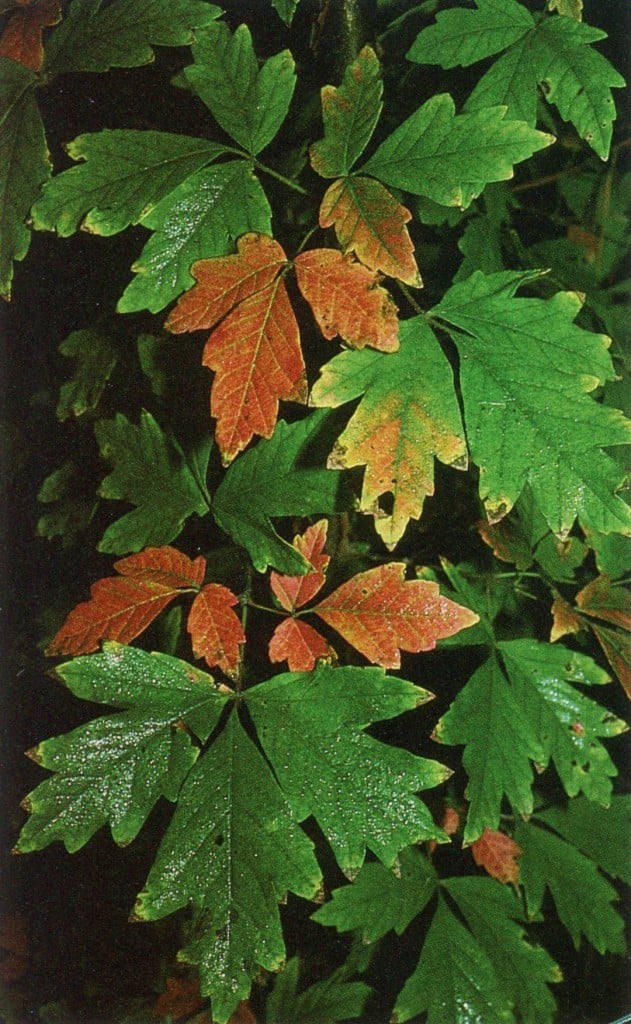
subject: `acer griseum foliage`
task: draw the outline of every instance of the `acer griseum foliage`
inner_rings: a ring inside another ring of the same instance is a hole
[[[38,0],[4,5],[0,88],[4,100],[1,287],[9,299],[14,260],[27,260],[31,231],[112,236],[138,225],[143,235],[114,314],[76,328],[58,347],[77,366],[58,394],[57,418],[85,428],[81,443],[102,458],[89,498],[77,488],[79,469],[68,459],[41,484],[38,535],[117,557],[106,574],[85,580],[45,642],[57,676],[74,695],[109,709],[73,731],[42,741],[29,755],[50,773],[23,801],[28,812],[15,851],[32,853],[59,839],[73,853],[106,824],[120,846],[133,841],[162,797],[175,806],[130,918],[154,922],[186,907],[192,912],[179,958],[197,969],[209,1019],[224,1024],[256,1011],[266,1021],[385,1020],[553,1022],[561,971],[537,921],[553,922],[600,953],[625,951],[616,883],[628,880],[628,798],[617,781],[618,737],[628,727],[610,708],[614,677],[631,693],[630,610],[624,586],[631,549],[625,456],[631,432],[615,386],[626,369],[623,265],[629,225],[622,206],[624,138],[615,136],[612,92],[625,82],[598,47],[606,33],[582,20],[581,0],[476,0],[463,6],[378,2],[369,41],[350,32],[337,42],[351,51],[339,79],[316,89],[311,64],[335,5],[270,0],[245,23],[205,0]],[[38,97],[56,78],[139,67],[153,60],[155,47],[181,48],[168,99],[199,126],[194,137],[155,110],[147,128],[106,128],[64,140],[69,166],[52,167]],[[353,939],[336,969],[306,983],[298,957],[288,961],[281,908],[289,896],[327,937],[333,928]],[[418,946],[394,996],[377,983],[394,934]],[[533,231],[521,200],[540,188],[552,237]],[[462,551],[442,548],[440,516],[459,526]],[[405,731],[400,746],[372,727],[395,719]],[[260,29],[260,16],[283,45],[275,49]],[[194,396],[208,390],[201,417]]]

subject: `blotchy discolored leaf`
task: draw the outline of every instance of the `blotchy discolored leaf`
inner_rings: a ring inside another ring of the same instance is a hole
[[[303,534],[294,537],[293,545],[305,558],[312,568],[304,575],[294,576],[282,575],[274,571],[270,575],[270,587],[284,610],[292,612],[309,602],[320,591],[326,580],[326,570],[330,561],[330,556],[324,553],[327,536],[328,522],[323,519],[308,527]]]
[[[435,23],[419,33],[407,54],[409,60],[422,64],[437,64],[444,68],[465,67],[503,50],[529,32],[535,25],[532,15],[523,5],[515,0],[476,0],[476,10],[458,8],[438,12]]]
[[[226,587],[212,583],[205,586],[195,598],[189,614],[187,627],[192,639],[193,650],[196,657],[203,657],[210,667],[217,665],[229,678],[234,678],[238,670],[240,659],[240,646],[245,643],[245,636],[240,619],[232,609],[240,600]]]
[[[471,846],[471,853],[476,864],[484,868],[490,876],[505,884],[510,883],[517,886],[519,878],[519,865],[517,859],[521,852],[520,847],[508,835],[498,830],[492,830],[486,827],[481,835]]]
[[[385,352],[395,351],[398,347],[398,324],[397,310],[390,296],[378,283],[379,276],[352,258],[332,249],[319,249],[306,252],[297,257],[294,264],[300,290],[311,306],[321,331],[328,340],[338,335],[350,346],[358,349],[369,346]]]
[[[283,620],[275,629],[269,644],[268,652],[270,661],[275,662],[287,661],[289,670],[293,672],[311,671],[319,658],[335,659],[335,652],[325,639],[304,620],[290,617]]]
[[[35,72],[40,70],[44,54],[42,42],[42,33],[44,28],[58,23],[62,16],[60,0],[17,0],[16,9],[12,14],[0,38],[0,57],[6,57],[18,62]]]
[[[556,614],[553,628],[555,639],[564,634],[558,631],[575,632],[582,628],[589,626],[598,640],[611,666],[628,696],[631,697],[631,604],[627,589],[623,586],[615,586],[607,575],[601,574],[593,580],[576,595],[576,609],[564,609],[559,599],[555,602]],[[612,626],[605,626],[603,622],[610,622]]]
[[[450,367],[431,329],[421,316],[402,322],[400,329],[400,346],[398,352],[386,356],[371,352],[344,352],[325,364],[311,394],[311,403],[317,406],[337,407],[362,395],[362,401],[337,441],[329,460],[331,466],[343,468],[365,465],[360,509],[375,515],[375,528],[390,550],[400,540],[410,519],[420,517],[425,497],[434,493],[434,457],[457,468],[467,468],[467,450]],[[388,493],[393,495],[394,504],[389,513],[379,507],[379,498]]]
[[[365,266],[401,280],[414,287],[422,287],[422,282],[414,256],[414,248],[406,226],[412,215],[407,208],[399,204],[385,187],[375,179],[363,176],[348,176],[333,183],[326,192],[320,208],[319,223],[322,228],[334,226],[339,243],[346,252],[353,252]]]
[[[312,144],[310,151],[311,164],[318,174],[326,178],[345,176],[364,150],[373,133],[381,112],[383,87],[379,62],[374,50],[366,45],[361,51],[355,61],[346,68],[343,80],[339,87],[328,85],[321,89],[322,112],[324,127],[324,138]]]
[[[405,563],[389,563],[356,575],[315,606],[312,611],[338,632],[370,661],[385,668],[400,668],[400,650],[416,653],[433,649],[438,639],[452,635],[478,621],[478,615],[440,595],[438,584],[423,580],[405,580]]]

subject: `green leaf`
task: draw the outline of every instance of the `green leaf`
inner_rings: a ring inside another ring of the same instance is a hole
[[[151,62],[154,58],[153,46],[176,46],[190,44],[194,38],[193,30],[211,24],[222,12],[218,6],[199,0],[117,0],[103,8],[102,0],[75,0],[66,8],[64,19],[47,41],[45,48],[44,72],[50,76],[75,71],[103,72],[112,67],[135,67]]]
[[[624,922],[611,905],[618,897],[616,890],[599,872],[597,864],[559,836],[545,828],[539,827],[536,816],[530,823],[518,822],[514,837],[522,850],[520,858],[520,880],[523,887],[529,916],[534,917],[540,912],[546,888],[550,890],[559,918],[572,937],[575,947],[579,946],[582,934],[601,953],[609,952],[620,953],[625,952]]]
[[[86,529],[93,517],[98,506],[98,499],[84,493],[82,487],[85,482],[78,466],[72,460],[68,460],[47,476],[41,486],[37,496],[39,502],[54,506],[38,518],[36,529],[36,535],[50,539],[60,535],[64,547],[70,546],[76,535]]]
[[[373,943],[392,929],[401,936],[410,923],[425,907],[436,891],[437,881],[436,873],[427,857],[417,847],[410,847],[400,853],[395,870],[386,868],[378,861],[366,863],[352,883],[333,890],[331,899],[310,916],[321,925],[332,926],[339,932],[360,929],[363,943]]]
[[[13,260],[23,260],[30,245],[30,232],[26,225],[27,216],[42,184],[50,175],[50,166],[44,129],[35,97],[35,87],[39,76],[16,61],[6,58],[0,58],[0,195],[0,295],[10,299],[13,273]]]
[[[103,236],[116,234],[131,224],[143,223],[159,201],[168,195],[188,177],[226,152],[224,147],[207,140],[155,131],[105,130],[98,133],[80,135],[65,147],[71,159],[83,162],[55,176],[47,185],[32,211],[34,228],[41,230],[54,230],[64,238],[80,229]]]
[[[313,815],[330,843],[341,870],[351,878],[362,867],[367,846],[389,867],[394,863],[397,853],[411,843],[443,836],[426,807],[412,794],[416,791],[437,786],[450,772],[437,762],[419,758],[402,749],[387,746],[362,731],[372,722],[390,719],[430,699],[430,694],[403,680],[387,677],[380,668],[330,668],[324,665],[309,673],[285,673],[247,691],[247,705],[260,741],[298,821]]]
[[[557,11],[560,15],[569,16],[579,21],[582,20],[583,0],[548,0],[548,9],[551,11]]]
[[[418,966],[405,984],[396,1001],[392,1017],[393,1024],[401,1024],[427,1010],[427,1024],[468,1024],[514,1022],[508,995],[500,984],[488,955],[475,938],[448,907],[441,897],[423,946]]]
[[[332,514],[352,507],[352,498],[338,472],[314,467],[308,460],[310,447],[317,439],[327,420],[327,413],[316,412],[300,422],[289,425],[280,419],[270,440],[263,440],[239,457],[231,464],[214,496],[213,511],[216,522],[237,543],[246,548],[256,569],[263,573],[270,565],[284,574],[304,574],[311,566],[293,545],[281,538],[272,525],[272,517],[304,516],[316,513]]]
[[[299,986],[299,976],[300,960],[296,957],[290,960],[283,971],[277,978],[266,1002],[266,1019],[274,1024],[319,1024],[330,1024],[334,1019],[347,1021],[359,1019],[372,990],[365,982],[348,981],[348,972],[345,964],[330,975],[301,990]]]
[[[343,352],[322,367],[321,376],[311,393],[311,403],[317,406],[338,406],[363,394],[362,400],[335,445],[329,461],[334,465],[347,468],[366,464],[360,510],[375,514],[375,529],[390,549],[399,541],[410,519],[421,517],[425,497],[434,493],[434,459],[438,458],[446,464],[466,469],[467,452],[451,368],[431,329],[421,316],[401,323],[399,351],[386,354],[369,350]],[[394,500],[388,513],[379,507],[379,499],[385,494],[392,495]]]
[[[507,107],[507,117],[513,120],[522,121],[532,126],[536,125],[537,115],[538,93],[536,76],[533,71],[532,58],[533,36],[529,34],[518,41],[496,60],[480,80],[466,101],[464,108],[466,112],[481,111],[489,107],[500,105]]]
[[[272,6],[277,12],[279,16],[287,26],[290,26],[294,15],[300,1],[301,0],[271,0]]]
[[[62,355],[78,360],[78,364],[75,376],[61,386],[56,413],[59,420],[64,421],[71,416],[78,417],[88,412],[93,412],[97,407],[104,389],[115,367],[118,356],[118,349],[111,336],[91,328],[73,332],[60,344],[59,350]]]
[[[102,482],[98,492],[102,497],[126,501],[137,507],[107,527],[98,550],[121,555],[151,545],[158,546],[170,543],[180,532],[187,517],[195,513],[202,516],[208,512],[210,501],[204,482],[212,444],[210,437],[202,439],[197,452],[186,455],[173,435],[164,433],[150,413],[142,411],[139,427],[131,423],[120,413],[111,421],[101,420],[95,426],[95,432],[102,456],[113,464],[114,469]]]
[[[211,111],[219,125],[250,154],[256,155],[272,141],[286,117],[295,86],[295,64],[290,52],[285,50],[268,59],[260,68],[253,48],[250,30],[245,24],[240,25],[232,36],[227,25],[221,21],[209,27],[204,33],[200,33],[192,49],[195,63],[184,69],[186,81]]]
[[[383,86],[379,61],[373,49],[365,46],[354,62],[346,68],[343,80],[339,87],[328,85],[321,89],[322,114],[324,127],[324,138],[314,143],[310,148],[310,157],[313,168],[323,177],[329,178],[347,175],[367,145],[373,133],[381,112]]]
[[[629,855],[628,835],[631,822],[631,797],[627,795],[612,796],[611,805],[606,809],[581,796],[569,801],[565,807],[554,806],[537,813],[537,820],[552,828],[613,878],[620,878],[627,884],[631,884],[631,859]]]
[[[513,166],[554,141],[552,136],[536,131],[521,122],[505,120],[506,108],[496,107],[456,116],[453,100],[447,93],[433,97],[407,119],[384,141],[362,169],[390,185],[431,199],[444,205],[466,208],[488,183],[513,178]]]
[[[534,20],[528,10],[515,0],[476,0],[476,11],[459,8],[438,12],[435,24],[421,31],[407,54],[408,59],[417,63],[437,64],[444,68],[465,67],[499,52],[520,39],[534,27]]]
[[[577,516],[584,527],[607,532],[631,533],[631,514],[627,505],[616,495],[623,473],[600,446],[631,443],[631,423],[618,411],[595,403],[587,394],[615,376],[608,350],[609,338],[586,331],[572,323],[582,304],[576,293],[559,293],[547,301],[512,297],[521,275],[506,273],[487,276],[478,271],[466,281],[453,286],[431,313],[466,333],[452,333],[460,355],[460,376],[470,452],[480,469],[480,493],[491,523],[502,518],[513,506],[527,482],[531,486],[534,498],[554,534],[565,537]]]
[[[138,275],[128,286],[118,304],[118,312],[133,312],[145,308],[156,313],[195,283],[189,268],[197,259],[228,255],[232,251],[237,238],[250,231],[271,234],[271,212],[264,191],[246,161],[236,160],[219,166],[206,168],[188,177],[143,218],[143,226],[155,231],[132,268]]]
[[[29,754],[35,761],[55,773],[26,797],[23,805],[31,815],[18,838],[17,853],[41,849],[57,839],[63,841],[69,853],[80,849],[104,823],[109,822],[114,840],[122,846],[135,838],[160,796],[177,801],[180,785],[199,754],[181,723],[185,723],[205,740],[218,720],[227,698],[216,691],[212,677],[177,659],[107,642],[102,653],[75,659],[55,669],[62,681],[77,697],[126,709],[123,713],[98,718],[62,736],[44,741]]]
[[[225,1024],[240,1000],[246,998],[259,966],[274,972],[283,967],[285,950],[277,904],[291,891],[306,898],[314,898],[322,879],[311,842],[296,824],[268,766],[233,711],[223,729],[185,781],[173,819],[158,850],[157,857],[135,907],[136,917],[153,921],[191,904],[200,914],[194,939],[179,956],[199,967],[202,993],[211,995],[213,1019]]]
[[[496,829],[499,823],[503,794],[508,797],[516,813],[528,815],[533,811],[532,785],[533,770],[530,762],[543,763],[545,759],[543,741],[535,722],[517,699],[496,655],[492,655],[471,677],[436,727],[434,736],[438,741],[450,744],[464,744],[463,765],[469,778],[465,794],[470,802],[464,836],[465,843],[473,843],[486,828]]]
[[[481,949],[487,954],[503,991],[507,993],[523,1024],[552,1024],[556,1014],[556,1004],[547,984],[562,981],[561,972],[545,950],[528,942],[521,927],[517,922],[523,920],[522,903],[509,888],[501,885],[491,878],[477,877],[447,878],[442,885],[456,903]]]

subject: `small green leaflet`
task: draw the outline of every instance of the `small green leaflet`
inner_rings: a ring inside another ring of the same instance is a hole
[[[477,271],[466,281],[452,286],[431,313],[459,330],[451,332],[460,355],[460,378],[470,452],[480,469],[480,493],[491,522],[501,519],[511,508],[528,481],[537,504],[554,534],[565,537],[577,516],[586,528],[604,532],[631,533],[631,511],[616,493],[624,474],[616,462],[602,451],[602,446],[631,443],[631,423],[620,411],[595,403],[588,393],[616,376],[608,351],[609,338],[586,331],[572,323],[582,304],[577,293],[559,293],[549,300],[514,298],[514,293],[525,276],[509,272],[487,275]]]
[[[366,863],[352,883],[333,890],[332,898],[312,915],[312,919],[322,925],[335,927],[340,932],[360,930],[363,943],[374,943],[392,929],[401,936],[412,920],[424,909],[435,893],[438,881],[435,871],[427,857],[416,847],[411,846],[401,852],[397,860],[396,872],[377,861]]]
[[[104,389],[116,365],[118,354],[118,348],[111,336],[96,329],[87,328],[82,330],[72,332],[59,346],[59,350],[62,355],[76,359],[78,363],[74,378],[61,385],[56,413],[59,420],[63,421],[72,416],[78,417],[87,412],[92,412],[96,409]]]
[[[363,732],[368,723],[392,718],[425,702],[431,695],[404,680],[384,676],[383,669],[332,668],[322,666],[309,673],[286,673],[248,691],[248,708],[261,743],[298,821],[313,815],[329,841],[341,870],[352,878],[362,866],[368,846],[386,866],[391,866],[400,850],[416,841],[445,838],[426,807],[413,793],[439,785],[450,773],[439,763],[414,756],[407,751],[382,744]]]
[[[628,835],[631,822],[631,795],[618,795],[612,797],[610,804],[606,809],[582,797],[569,801],[565,807],[554,806],[536,813],[537,820],[552,828],[568,842],[593,861],[612,878],[619,878],[631,886],[631,859],[629,855]]]
[[[0,57],[0,107],[2,114],[0,121],[0,296],[10,299],[13,274],[13,260],[23,260],[29,248],[30,234],[25,222],[32,204],[37,197],[40,186],[50,175],[50,166],[44,129],[35,96],[36,74],[16,61]]]
[[[510,179],[513,175],[513,166],[554,141],[552,136],[536,131],[524,123],[505,119],[506,109],[498,106],[456,116],[454,102],[449,94],[440,94],[433,97],[400,125],[379,147],[362,169],[389,185],[431,199],[440,204],[465,208],[483,191],[485,185],[491,182]]]
[[[208,107],[221,127],[252,156],[256,155],[272,141],[286,117],[296,81],[294,60],[287,49],[268,59],[260,68],[253,48],[250,30],[245,24],[240,25],[232,36],[226,23],[218,22],[199,34],[192,48],[195,63],[183,69],[186,81]]]
[[[154,58],[153,46],[176,46],[190,44],[194,38],[193,30],[209,25],[222,13],[220,7],[200,0],[116,0],[104,8],[101,0],[74,0],[66,9],[64,18],[45,46],[44,72],[49,76],[75,71],[103,72],[112,67],[134,67],[151,62]]]
[[[292,20],[300,0],[271,0],[272,7],[278,12],[279,16],[287,26],[291,25]]]
[[[374,50],[367,46],[362,49],[356,60],[346,68],[342,84],[338,87],[327,85],[321,89],[322,112],[324,127],[324,138],[314,143],[309,149],[312,166],[322,177],[331,178],[347,175],[371,138],[381,112],[383,87],[380,65]]]
[[[143,218],[143,226],[155,231],[131,268],[138,274],[127,287],[117,306],[118,312],[134,312],[145,308],[156,313],[195,283],[188,270],[197,259],[228,255],[231,251],[237,238],[250,231],[271,234],[271,212],[265,193],[247,161],[236,160],[214,167],[207,167],[188,177]]]
[[[266,1002],[266,1020],[278,1024],[327,1024],[335,1020],[360,1020],[367,1000],[372,990],[365,982],[349,980],[347,968],[345,964],[328,977],[315,982],[307,988],[299,989],[299,976],[300,960],[296,957],[290,960],[276,980],[272,991]]]
[[[85,479],[78,466],[72,460],[68,460],[44,479],[37,496],[39,502],[53,506],[39,517],[36,528],[36,535],[50,539],[60,535],[64,548],[72,544],[75,535],[86,529],[93,517],[98,506],[98,500],[93,493],[85,494]]]
[[[535,23],[529,11],[515,0],[476,0],[476,10],[457,8],[438,12],[435,24],[428,27],[419,34],[407,54],[408,59],[417,63],[438,64],[445,69],[468,66],[505,49],[534,27]]]
[[[610,952],[621,953],[625,951],[624,922],[611,904],[618,899],[618,892],[603,876],[598,869],[598,862],[590,859],[559,835],[538,823],[539,819],[536,815],[529,823],[518,822],[514,837],[522,850],[520,858],[520,881],[523,887],[529,916],[536,917],[541,908],[546,888],[550,890],[559,918],[569,932],[576,947],[580,946],[581,934],[601,953]],[[607,842],[610,829],[613,823],[603,814],[603,843]]]
[[[112,235],[133,224],[143,223],[159,201],[172,192],[188,177],[223,154],[225,147],[206,140],[156,131],[118,130],[106,130],[97,133],[80,135],[65,146],[69,156],[80,164],[57,175],[48,183],[32,210],[33,226],[40,230],[53,230],[65,238],[80,229],[101,235]]]
[[[99,493],[102,497],[126,501],[137,507],[107,527],[98,550],[118,555],[141,550],[144,546],[158,546],[170,543],[180,532],[187,517],[195,513],[202,516],[208,512],[210,501],[205,481],[212,442],[210,437],[203,439],[196,451],[186,455],[173,435],[164,432],[149,412],[142,411],[139,426],[132,424],[120,413],[112,421],[100,420],[95,426],[95,432],[102,456],[113,464],[113,470],[101,483]]]
[[[234,710],[217,738],[192,771],[181,790],[177,808],[135,908],[137,918],[154,921],[191,904],[202,914],[198,927],[202,934],[181,952],[182,958],[199,966],[202,993],[211,995],[213,1019],[225,1024],[238,1003],[248,996],[252,980],[260,967],[276,972],[284,965],[285,949],[277,905],[289,890],[308,899],[315,897],[322,879],[311,842],[294,821],[291,811],[261,753],[247,736]]]
[[[272,517],[303,516],[318,513],[332,514],[352,507],[353,498],[337,471],[313,467],[308,461],[310,445],[314,445],[328,418],[326,413],[316,412],[300,422],[289,425],[280,419],[270,440],[263,440],[239,457],[231,464],[214,496],[213,514],[218,525],[239,544],[246,548],[255,568],[262,573],[271,565],[284,574],[303,574],[308,571],[309,564],[293,545],[282,539],[273,527]]]
[[[217,692],[210,676],[177,659],[106,642],[103,653],[79,658],[57,667],[56,673],[75,696],[126,710],[118,714],[97,718],[65,735],[46,740],[29,753],[36,762],[55,773],[25,798],[24,806],[31,814],[21,833],[15,851],[23,853],[41,849],[56,840],[62,840],[70,853],[80,849],[104,823],[109,822],[114,840],[122,846],[136,837],[160,795],[176,802],[182,781],[197,758],[198,749],[191,745],[189,732],[178,724],[184,722],[204,741],[218,720],[227,698]]]

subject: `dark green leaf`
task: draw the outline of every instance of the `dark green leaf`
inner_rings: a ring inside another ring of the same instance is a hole
[[[583,797],[574,798],[563,808],[556,806],[537,812],[537,820],[551,827],[573,846],[599,865],[601,869],[614,878],[619,878],[631,885],[631,862],[628,839],[631,822],[631,797],[627,795],[612,796],[610,807],[604,808]]]
[[[67,460],[63,465],[48,475],[43,482],[37,496],[39,502],[54,506],[42,514],[37,522],[36,531],[37,535],[49,539],[60,536],[65,547],[71,544],[75,536],[85,530],[91,521],[98,506],[98,499],[84,493],[82,486],[84,482],[78,466],[71,460]]]
[[[358,981],[350,981],[344,965],[328,977],[324,978],[301,990],[299,986],[299,958],[292,958],[276,980],[272,991],[266,1002],[266,1019],[274,1024],[322,1024],[330,1024],[335,1020],[356,1020],[360,1018],[372,989],[366,984]]]
[[[56,413],[59,420],[63,421],[72,416],[78,417],[89,411],[93,412],[97,407],[104,389],[115,367],[118,356],[118,348],[111,336],[91,328],[72,332],[61,344],[58,349],[62,355],[77,359],[78,365],[74,377],[61,386]]]

